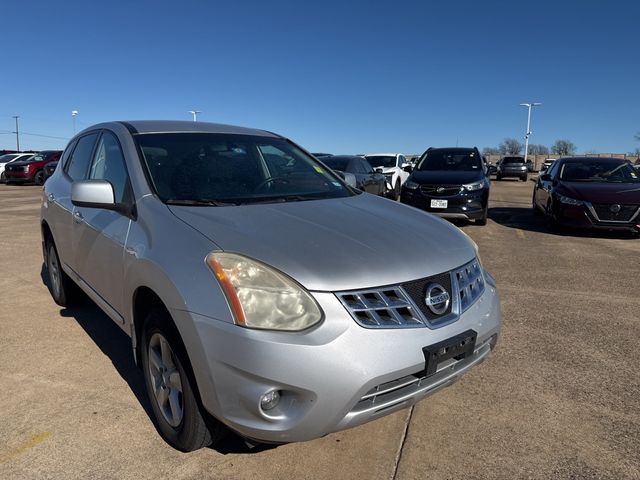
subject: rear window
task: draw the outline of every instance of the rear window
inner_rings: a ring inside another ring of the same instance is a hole
[[[330,168],[334,170],[342,171],[346,171],[350,159],[341,158],[337,157],[327,157],[320,160]]]
[[[503,163],[508,164],[524,164],[525,162],[523,157],[506,157],[503,159]]]

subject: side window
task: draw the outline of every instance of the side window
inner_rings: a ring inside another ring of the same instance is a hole
[[[351,169],[353,173],[360,174],[364,174],[365,172],[361,164],[361,162],[357,159],[353,159],[351,162]]]
[[[403,155],[399,155],[398,158],[398,164],[397,166],[401,169],[406,162],[406,161],[405,157]]]
[[[114,189],[114,195],[116,203],[122,203],[124,198],[128,177],[123,154],[118,141],[114,134],[105,131],[98,142],[91,166],[88,178],[98,180],[105,180],[110,182]]]
[[[65,170],[68,176],[75,181],[84,179],[87,173],[88,167],[91,160],[91,154],[98,135],[96,132],[85,136],[79,139]]]
[[[76,143],[75,141],[71,143],[65,148],[60,161],[62,165],[61,165],[63,169],[66,169],[67,163],[75,147]]]

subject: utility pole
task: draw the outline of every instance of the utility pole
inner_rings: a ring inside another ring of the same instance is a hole
[[[77,116],[79,112],[77,110],[73,110],[71,113],[72,117],[73,126],[73,130],[74,136],[76,133],[76,116]]]
[[[525,155],[524,159],[526,165],[528,157],[528,148],[529,138],[532,133],[530,129],[531,111],[532,107],[539,106],[541,105],[541,103],[532,102],[528,103],[521,103],[520,106],[528,107],[528,115],[526,132],[525,137]]]
[[[16,129],[14,133],[16,134],[16,150],[19,151],[20,151],[19,139],[19,127],[18,123],[19,115],[18,117],[17,115],[12,117],[15,119],[15,123]]]
[[[193,121],[196,122],[197,122],[197,115],[198,113],[202,113],[201,111],[193,110],[188,112],[189,113],[191,113],[193,117]]]

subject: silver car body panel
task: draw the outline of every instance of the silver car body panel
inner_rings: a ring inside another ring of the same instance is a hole
[[[135,219],[111,210],[74,206],[71,202],[71,182],[60,166],[44,185],[41,218],[51,231],[64,269],[131,338],[135,349],[134,300],[140,288],[150,289],[161,299],[170,312],[186,348],[204,407],[214,416],[243,435],[263,441],[282,442],[307,440],[368,421],[409,405],[452,382],[487,355],[485,344],[499,333],[500,311],[495,284],[487,274],[485,292],[454,322],[438,328],[368,329],[358,325],[333,292],[397,284],[456,269],[476,258],[472,242],[450,223],[418,210],[367,193],[340,199],[222,207],[165,206],[150,188],[131,131],[205,131],[270,136],[268,132],[202,123],[155,122],[101,123],[77,135],[107,128],[119,138],[130,179],[136,210]],[[221,250],[233,251],[264,262],[290,276],[310,291],[324,313],[322,322],[303,332],[260,331],[236,326],[222,290],[204,261],[208,253]],[[477,332],[477,352],[466,363],[451,365],[431,378],[422,380],[417,375],[425,367],[423,348],[470,329]],[[282,391],[280,406],[267,414],[259,408],[259,396],[274,388]],[[371,389],[380,391],[372,405]],[[407,384],[386,393],[390,385]],[[415,382],[401,380],[413,375]]]

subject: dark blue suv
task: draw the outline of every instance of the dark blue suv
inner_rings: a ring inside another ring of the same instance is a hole
[[[407,181],[403,184],[400,202],[416,207],[445,218],[456,219],[474,220],[476,224],[485,225],[487,221],[487,215],[490,184],[487,169],[477,148],[459,148],[430,148],[421,156]]]

